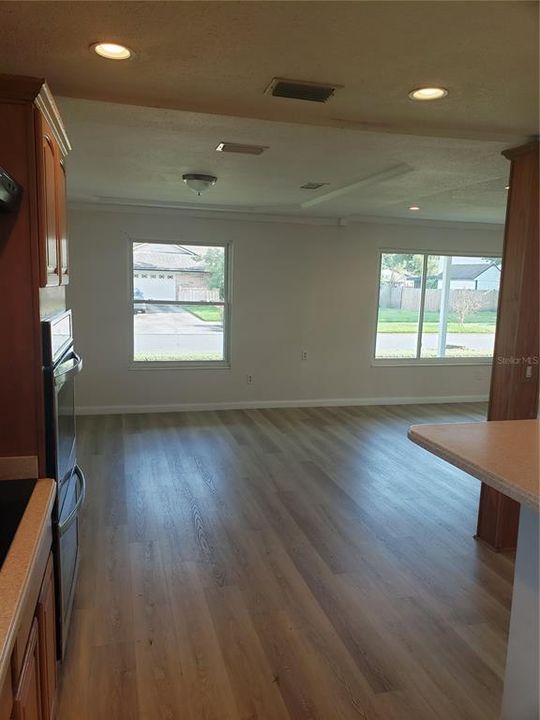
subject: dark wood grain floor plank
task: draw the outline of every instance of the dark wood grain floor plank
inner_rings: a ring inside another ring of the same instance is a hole
[[[513,571],[512,556],[494,554],[473,540],[479,488],[477,481],[411,444],[405,434],[410,423],[483,420],[486,406],[474,403],[467,405],[446,405],[280,409],[88,417],[79,418],[79,458],[88,478],[88,498],[81,520],[81,565],[70,640],[62,675],[58,720],[458,720],[496,720],[500,704]]]

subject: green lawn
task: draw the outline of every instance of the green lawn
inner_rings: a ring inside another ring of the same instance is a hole
[[[403,310],[387,308],[379,309],[378,333],[413,333],[417,332],[418,313],[414,311]],[[496,311],[481,311],[470,315],[465,319],[465,323],[461,325],[455,313],[449,313],[448,332],[466,334],[474,333],[483,334],[494,333],[496,321]],[[439,313],[426,310],[423,328],[423,333],[438,333]]]
[[[445,356],[447,358],[471,358],[475,357],[484,358],[486,357],[486,352],[481,350],[472,350],[469,348],[454,348],[446,351]],[[416,358],[416,354],[415,351],[402,350],[388,350],[383,353],[377,355],[377,359],[395,359]],[[439,358],[438,352],[435,350],[428,351],[424,350],[421,357],[423,359]]]
[[[183,308],[200,319],[209,322],[221,322],[223,318],[223,306],[205,305],[182,305]]]

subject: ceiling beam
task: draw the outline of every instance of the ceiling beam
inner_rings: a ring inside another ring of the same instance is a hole
[[[378,184],[394,178],[402,176],[413,171],[412,167],[405,163],[400,163],[385,170],[372,174],[361,179],[326,192],[301,203],[299,207],[308,208],[323,203],[349,193],[359,188],[372,185]]]

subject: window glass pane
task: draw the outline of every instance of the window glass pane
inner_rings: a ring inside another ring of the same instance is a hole
[[[219,302],[225,300],[225,246],[218,247],[155,243],[133,243],[133,278],[134,300],[157,300],[195,302]]]
[[[377,333],[375,358],[415,358],[417,350],[419,315],[423,259],[422,254],[407,254],[383,253],[381,257],[381,267],[379,295]]]
[[[428,256],[428,270],[422,331],[421,358],[440,357],[463,358],[488,357],[493,355],[498,296],[501,271],[501,259],[494,257],[432,256]]]
[[[133,244],[133,291],[134,361],[221,361],[225,360],[224,319],[226,296],[226,246],[206,246],[169,243],[137,242]]]
[[[146,302],[140,303],[135,302],[134,307],[134,361],[224,361],[224,307],[220,305],[172,305]]]

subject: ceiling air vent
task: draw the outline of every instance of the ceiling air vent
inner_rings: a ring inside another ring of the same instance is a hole
[[[222,141],[215,148],[217,152],[222,152],[255,155],[260,155],[268,149],[268,146],[252,145],[226,142]]]
[[[265,94],[270,94],[274,96],[293,99],[323,103],[330,99],[334,94],[336,90],[342,87],[338,85],[330,85],[316,82],[291,80],[282,78],[274,78],[265,90]]]
[[[300,189],[309,190],[316,190],[320,188],[329,184],[328,182],[308,182],[301,186],[300,185]]]

